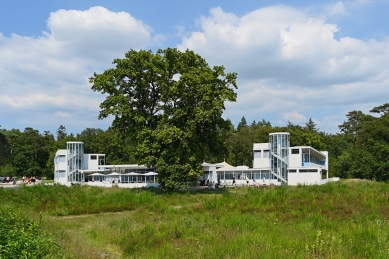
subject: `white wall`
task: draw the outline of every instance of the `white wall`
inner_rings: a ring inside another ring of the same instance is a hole
[[[301,150],[299,149],[300,150],[299,154],[291,154],[291,147],[289,150],[289,167],[301,167],[302,165]]]
[[[319,172],[313,173],[300,173],[296,172],[298,173],[288,173],[288,185],[292,185],[295,186],[301,184],[301,185],[305,185],[322,184],[321,175]]]
[[[86,170],[97,170],[99,169],[99,165],[98,164],[99,160],[98,159],[99,155],[103,155],[101,154],[84,154],[83,160],[84,158],[83,165],[83,169]],[[95,160],[91,160],[91,155],[96,156],[96,158]]]
[[[55,170],[53,171],[60,171],[58,170],[65,171],[66,171],[67,167],[67,151],[66,149],[64,150],[58,150],[56,153],[54,160]],[[64,162],[55,163],[55,158],[58,156],[65,156],[65,158]]]
[[[269,143],[254,143],[253,146],[253,151],[261,151],[261,157],[259,158],[253,158],[253,168],[268,168],[269,166],[269,158],[263,158],[264,154],[263,150],[269,150]],[[270,152],[269,155],[270,157]]]
[[[319,151],[322,153],[326,156],[325,168],[328,172],[328,165],[329,167],[328,162],[329,162],[328,159],[328,151]]]

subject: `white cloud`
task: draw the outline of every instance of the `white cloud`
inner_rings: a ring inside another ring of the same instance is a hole
[[[373,107],[387,102],[389,79],[389,37],[384,41],[371,40],[365,41],[351,37],[335,38],[340,28],[304,11],[280,5],[255,10],[243,16],[225,12],[220,8],[211,9],[209,16],[201,16],[197,21],[200,30],[191,32],[181,26],[176,27],[177,35],[184,35],[177,47],[183,50],[189,48],[200,54],[212,65],[224,65],[227,72],[238,72],[238,103],[228,103],[225,115],[237,123],[243,115],[248,121],[264,119],[274,122],[285,122],[286,118],[293,119],[295,123],[305,123],[304,118],[315,118],[322,130],[337,131],[336,123],[343,122],[345,113],[355,109],[367,111]],[[47,20],[47,29],[38,37],[27,37],[15,34],[7,37],[0,33],[0,85],[2,92],[0,96],[0,119],[3,127],[8,127],[4,120],[14,120],[19,127],[35,125],[53,125],[55,129],[61,124],[73,125],[78,130],[102,124],[97,120],[98,106],[105,97],[91,91],[88,79],[95,72],[102,72],[110,66],[113,59],[122,57],[130,48],[139,49],[160,44],[164,37],[155,33],[149,26],[125,12],[112,12],[103,7],[93,7],[87,10],[60,10],[51,13]],[[328,6],[327,13],[343,15],[349,10],[371,4],[369,0],[344,1]]]
[[[62,124],[78,121],[78,129],[83,129],[92,124],[86,124],[93,120],[97,124],[97,115],[103,96],[92,91],[87,79],[92,76],[94,71],[101,72],[109,67],[114,58],[121,58],[130,48],[139,49],[154,43],[162,38],[158,35],[155,35],[150,27],[125,12],[112,12],[103,7],[93,7],[85,11],[75,10],[60,10],[51,13],[47,21],[47,30],[36,38],[12,34],[9,38],[0,33],[0,85],[2,92],[0,99],[0,118],[8,118],[12,112],[12,117],[17,123],[24,124],[31,121],[34,116],[41,118],[35,121],[34,125],[56,123],[55,128]],[[74,114],[72,122],[62,121],[64,114]],[[32,115],[39,111],[40,115]]]
[[[289,112],[285,112],[280,114],[283,119],[290,122],[294,124],[297,124],[302,123],[307,121],[307,118],[302,114],[296,111],[293,111]]]
[[[351,8],[360,8],[373,3],[376,1],[373,0],[350,0],[345,2],[347,6],[349,6]]]
[[[344,4],[342,1],[340,1],[334,4],[331,4],[327,6],[327,9],[330,15],[344,15],[348,14],[348,13]]]
[[[237,103],[227,105],[226,118],[238,114],[247,118],[258,119],[267,115],[274,121],[291,111],[310,117],[316,117],[315,112],[323,116],[324,111],[331,110],[335,112],[332,107],[346,105],[352,109],[361,105],[376,102],[387,102],[383,96],[389,96],[389,72],[386,68],[389,61],[389,40],[379,42],[373,39],[367,42],[355,38],[345,37],[336,40],[334,36],[339,30],[337,26],[293,8],[284,6],[272,6],[253,11],[241,17],[225,12],[220,8],[211,9],[209,16],[199,18],[200,31],[193,32],[189,37],[184,37],[178,47],[181,51],[189,48],[203,56],[211,64],[224,65],[227,71],[238,72],[238,96]],[[343,5],[340,1],[336,10],[341,11]]]

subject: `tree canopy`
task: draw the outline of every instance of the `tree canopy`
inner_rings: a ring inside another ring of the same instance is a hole
[[[169,48],[164,50],[159,50],[155,53],[143,50],[139,51],[131,50],[125,54],[125,59],[114,59],[115,68],[108,69],[102,74],[95,73],[90,79],[93,90],[107,95],[105,100],[100,106],[101,110],[99,116],[100,120],[109,116],[114,116],[113,125],[126,138],[130,137],[135,146],[135,156],[138,162],[158,170],[158,180],[164,190],[171,191],[182,186],[185,182],[197,180],[202,172],[200,164],[207,156],[223,156],[225,148],[224,132],[228,131],[230,124],[221,117],[225,108],[224,104],[227,100],[232,102],[236,100],[236,73],[224,73],[224,66],[215,66],[211,68],[202,57],[189,50],[182,52],[176,49]]]

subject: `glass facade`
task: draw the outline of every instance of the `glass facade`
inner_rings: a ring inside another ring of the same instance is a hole
[[[311,149],[304,149],[302,152],[301,157],[302,155],[302,166],[308,167],[311,166],[311,163],[318,165],[325,165],[325,157],[321,157],[320,159],[317,155],[314,155],[314,153],[311,153]]]
[[[289,155],[288,157],[290,142],[290,134],[282,132],[283,133],[273,133],[269,134],[270,158],[270,169],[271,173],[275,176],[281,181],[287,182],[288,173]]]
[[[60,155],[56,157],[55,158],[55,164],[59,164],[61,162],[65,162],[65,155]]]
[[[82,142],[67,142],[67,172],[68,182],[74,183],[75,182],[84,182],[84,176],[79,170],[83,169],[82,168],[83,161],[84,147],[84,143]]]
[[[225,171],[218,171],[217,173],[220,180],[233,180],[234,176],[236,180],[246,180],[246,177],[251,180],[256,179],[256,180],[269,179],[273,179],[270,174],[268,170],[243,170],[245,171],[237,170],[227,170]],[[205,177],[207,176],[207,172],[205,170],[205,174],[203,176],[204,179],[208,179]]]

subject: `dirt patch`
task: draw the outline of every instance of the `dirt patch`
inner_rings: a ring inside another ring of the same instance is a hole
[[[173,206],[174,209],[180,209],[184,207],[196,207],[204,205],[201,203],[196,203],[194,204],[180,205]]]
[[[371,180],[365,179],[354,178],[350,179],[346,179],[345,182],[371,182]]]
[[[122,211],[120,212],[110,212],[90,214],[73,215],[65,216],[61,216],[58,218],[64,219],[81,218],[95,216],[112,215],[119,214],[123,214],[129,212],[127,211]],[[58,217],[57,215],[56,217]]]

